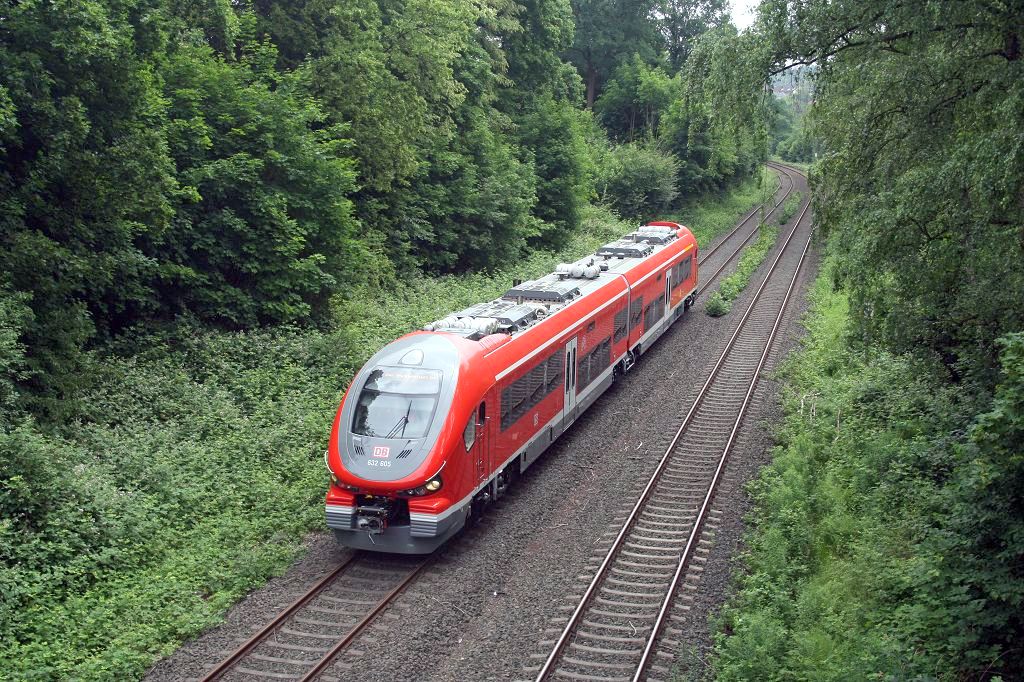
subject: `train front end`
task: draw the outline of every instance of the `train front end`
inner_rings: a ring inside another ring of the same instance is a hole
[[[408,554],[430,553],[463,527],[467,510],[453,506],[461,486],[461,473],[445,456],[461,437],[451,426],[460,418],[459,379],[464,359],[456,340],[441,334],[415,333],[394,341],[372,357],[355,377],[337,413],[325,459],[332,478],[326,501],[327,523],[341,544],[354,548]]]

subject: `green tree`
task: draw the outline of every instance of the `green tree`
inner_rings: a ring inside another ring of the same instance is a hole
[[[524,0],[507,23],[493,26],[495,39],[485,44],[500,44],[506,68],[507,81],[502,81],[496,105],[512,122],[511,136],[523,161],[532,165],[536,178],[537,200],[532,214],[540,220],[539,234],[530,241],[534,246],[559,247],[579,225],[582,208],[593,193],[588,150],[585,136],[586,116],[577,109],[583,98],[582,82],[574,67],[562,59],[561,54],[572,45],[574,32],[572,11],[568,0]]]
[[[607,83],[594,108],[612,138],[623,141],[634,141],[640,139],[658,137],[660,119],[683,93],[679,77],[670,77],[662,68],[649,66],[637,53],[630,59],[621,63]]]
[[[274,69],[275,49],[267,43],[253,43],[245,50],[238,67],[216,57],[209,48],[182,46],[169,60],[164,72],[168,102],[168,140],[182,190],[172,227],[150,241],[147,250],[159,263],[158,286],[163,313],[175,314],[188,311],[206,320],[234,327],[249,327],[260,324],[302,322],[323,313],[329,295],[351,279],[362,261],[355,238],[350,195],[355,190],[353,163],[344,157],[348,144],[339,126],[323,126],[325,116],[305,94],[308,69],[280,77]]]
[[[914,647],[925,650],[947,669],[964,671],[965,675],[1005,672],[1007,680],[1024,668],[1024,651],[1020,646],[1024,632],[1024,333],[1015,333],[999,339],[1001,372],[991,409],[977,417],[965,442],[956,447],[950,475],[936,499],[922,548],[921,562],[934,570],[916,573],[908,577],[913,597],[901,595],[893,617]]]
[[[729,24],[701,36],[687,61],[682,76],[684,87],[682,98],[674,102],[662,120],[662,144],[680,160],[679,189],[686,195],[720,188],[738,178],[748,176],[763,159],[766,151],[769,104],[764,85],[766,60],[757,37],[747,34],[741,35]]]
[[[497,109],[505,54],[494,49],[490,35],[495,25],[487,20],[486,29],[474,32],[473,39],[465,45],[454,66],[456,78],[465,90],[466,96],[460,107],[452,112],[452,136],[437,136],[429,150],[423,173],[413,181],[409,200],[399,215],[405,233],[413,235],[412,245],[421,262],[432,270],[461,270],[493,266],[522,253],[529,239],[540,235],[540,223],[532,214],[536,201],[536,178],[531,158],[523,159],[510,134],[511,120]]]
[[[654,0],[572,0],[572,6],[576,29],[574,43],[567,53],[568,58],[578,69],[584,80],[586,88],[586,107],[592,108],[603,86],[621,60],[637,53],[646,61],[653,62],[661,50],[660,36],[653,20]]]
[[[15,290],[29,293],[33,315],[23,332],[29,383],[37,388],[48,387],[59,396],[82,381],[80,348],[99,330],[102,334],[120,328],[136,310],[151,311],[157,306],[150,283],[156,265],[139,249],[139,239],[162,232],[171,222],[176,184],[162,133],[165,108],[151,63],[162,48],[159,23],[148,20],[160,7],[149,1],[116,3],[59,1],[55,2],[20,2],[6,6],[0,34],[0,70],[4,79],[0,95],[0,268]]]
[[[898,351],[914,352],[940,364],[951,378],[989,393],[996,377],[996,338],[1024,327],[1024,243],[1019,237],[1024,217],[1019,197],[1024,175],[1024,62],[1021,58],[1022,4],[978,2],[929,2],[926,11],[914,6],[883,3],[809,2],[793,17],[784,2],[767,2],[762,8],[762,28],[777,47],[777,70],[794,61],[819,65],[814,119],[825,153],[818,175],[820,195],[830,197],[817,211],[823,224],[833,234],[846,267],[841,277],[851,286],[862,335]]]
[[[532,101],[530,109],[517,119],[516,140],[526,153],[535,175],[537,200],[532,213],[540,222],[537,235],[531,239],[532,245],[555,249],[562,245],[579,226],[583,209],[594,193],[594,169],[586,137],[589,113],[577,110],[570,102],[549,96],[539,96]]]
[[[259,0],[255,5],[260,33],[280,47],[279,68],[296,68],[309,58],[308,90],[332,125],[344,125],[353,142],[348,153],[357,163],[359,191],[353,196],[357,215],[372,242],[379,245],[401,268],[416,265],[421,255],[415,247],[426,235],[413,229],[419,223],[409,216],[410,205],[419,200],[411,186],[429,172],[429,154],[439,140],[451,140],[456,133],[452,114],[460,108],[466,96],[466,86],[455,77],[454,65],[472,39],[478,17],[488,9],[468,2],[438,2],[434,0],[314,0],[294,2]]]
[[[809,115],[822,151],[814,173],[816,217],[837,268],[829,275],[843,290],[843,323],[802,393],[821,395],[817,420],[794,419],[796,433],[784,453],[790,469],[763,495],[774,527],[760,538],[760,568],[743,594],[759,607],[735,620],[741,640],[724,646],[727,679],[755,670],[761,676],[809,679],[881,677],[959,679],[1019,679],[1024,660],[1022,508],[1024,268],[1024,61],[1022,54],[1024,3],[938,0],[922,3],[766,0],[756,28],[771,72],[809,64],[816,68],[814,104]]]
[[[673,71],[679,71],[687,59],[697,39],[705,33],[726,23],[728,15],[728,3],[724,0],[659,0],[656,11],[658,25],[668,52],[669,63]]]

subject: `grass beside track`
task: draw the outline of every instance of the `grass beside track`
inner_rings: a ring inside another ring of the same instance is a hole
[[[334,301],[335,331],[282,328],[250,333],[202,333],[186,327],[137,333],[106,353],[94,356],[91,385],[73,422],[46,432],[30,421],[0,438],[36,503],[49,506],[49,523],[27,542],[0,518],[0,593],[0,677],[7,679],[129,680],[139,678],[153,661],[217,622],[238,598],[282,571],[302,552],[304,535],[323,526],[322,501],[326,483],[322,454],[334,411],[353,372],[382,344],[448,312],[501,293],[516,278],[533,278],[551,270],[557,262],[581,257],[631,228],[600,207],[589,209],[581,231],[561,253],[536,253],[498,273],[412,278],[386,291],[363,289]],[[672,217],[691,226],[702,244],[727,228],[762,198],[766,183],[750,181],[725,194],[701,202]]]

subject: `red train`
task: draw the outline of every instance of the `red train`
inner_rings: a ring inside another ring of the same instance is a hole
[[[594,256],[559,266],[554,274],[514,286],[499,299],[474,305],[396,340],[375,354],[354,378],[338,410],[325,457],[332,478],[326,499],[327,524],[342,544],[356,548],[401,553],[430,553],[464,526],[468,518],[497,497],[626,370],[692,303],[697,281],[697,244],[690,230],[676,223],[654,222],[600,248]]]

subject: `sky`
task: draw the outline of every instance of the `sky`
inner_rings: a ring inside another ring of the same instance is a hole
[[[754,12],[760,0],[732,0],[731,5],[731,15],[734,24],[741,30],[746,28],[754,21]]]

